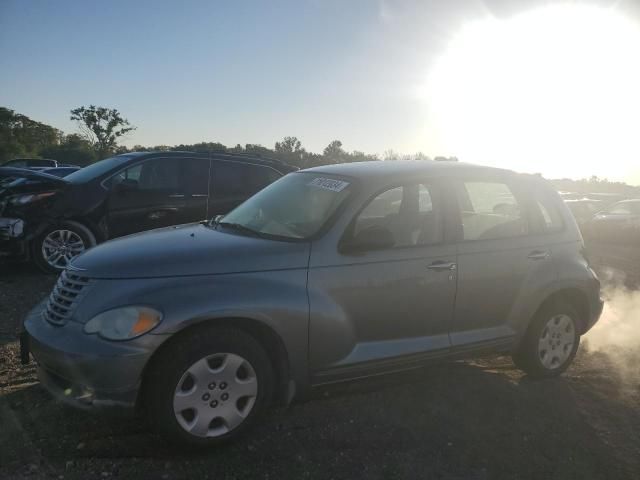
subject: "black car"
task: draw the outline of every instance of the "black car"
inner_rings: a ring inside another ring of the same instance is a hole
[[[39,172],[44,173],[58,177],[65,177],[73,173],[81,168],[76,166],[59,166],[57,167],[40,169]]]
[[[295,169],[280,161],[240,154],[173,152],[142,152],[120,155],[97,162],[62,178],[31,171],[2,168],[6,173],[0,175],[0,254],[30,258],[44,271],[62,271],[72,258],[93,245],[112,238],[155,228],[204,220],[227,212],[262,188]]]

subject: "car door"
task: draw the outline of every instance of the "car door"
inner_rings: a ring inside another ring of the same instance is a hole
[[[110,238],[142,231],[187,222],[185,215],[187,203],[186,197],[187,193],[185,178],[181,166],[182,158],[168,157],[150,159],[130,167],[118,173],[109,181],[110,189],[108,204],[107,220]]]
[[[181,165],[183,180],[185,187],[185,205],[180,223],[184,223],[197,222],[209,218],[208,210],[210,183],[210,165],[211,161],[207,158],[194,158],[186,158],[181,161]]]
[[[342,243],[382,228],[393,234],[393,246],[384,249],[349,252],[322,243],[312,246],[308,284],[310,307],[310,362],[314,383],[323,383],[360,375],[367,375],[420,361],[425,355],[446,352],[449,347],[448,331],[455,297],[455,246],[445,242],[445,211],[439,186],[429,182],[389,186],[369,199],[345,232]]]
[[[525,189],[515,178],[468,177],[452,180],[451,191],[455,194],[460,227],[457,248],[457,289],[454,316],[450,333],[453,348],[475,347],[484,344],[510,344],[523,319],[518,316],[519,308],[526,303],[529,296],[540,288],[553,282],[556,274],[552,264],[552,251],[545,237],[532,232],[529,209],[531,202]]]
[[[212,176],[209,206],[209,215],[212,217],[216,215],[224,215],[261,189],[283,176],[269,166],[213,159],[212,164]]]

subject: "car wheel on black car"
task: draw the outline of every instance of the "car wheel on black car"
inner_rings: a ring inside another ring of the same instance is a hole
[[[42,270],[49,273],[58,273],[64,270],[71,261],[75,257],[89,248],[96,245],[96,238],[90,230],[79,222],[71,221],[64,221],[45,229],[31,244],[31,253],[35,264]]]
[[[214,445],[231,440],[246,431],[265,410],[271,401],[274,389],[274,370],[268,355],[258,341],[243,331],[225,328],[199,329],[185,336],[168,347],[151,367],[149,374],[145,380],[144,405],[150,423],[167,439],[200,447]]]

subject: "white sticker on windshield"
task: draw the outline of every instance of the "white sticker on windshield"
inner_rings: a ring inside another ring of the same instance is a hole
[[[335,192],[339,192],[345,189],[350,183],[340,180],[319,177],[311,181],[308,185],[318,187],[323,189],[330,190]]]

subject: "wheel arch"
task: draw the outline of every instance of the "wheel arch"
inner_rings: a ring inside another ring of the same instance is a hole
[[[96,245],[99,243],[104,242],[106,239],[103,233],[100,229],[98,225],[86,218],[82,217],[70,217],[68,218],[58,220],[61,221],[65,221],[74,222],[81,225],[90,231],[94,238]]]
[[[173,344],[188,336],[196,334],[202,330],[212,328],[226,328],[239,330],[251,336],[263,346],[267,355],[271,361],[276,377],[276,384],[274,400],[277,404],[287,404],[290,400],[291,394],[289,385],[291,378],[289,364],[289,356],[283,340],[273,328],[263,322],[248,317],[225,317],[219,318],[204,319],[194,324],[188,324],[184,328],[173,334],[155,350],[142,372],[140,389],[136,402],[136,410],[141,407],[140,403],[147,388],[146,381],[149,377],[149,373],[156,363],[169,348]]]
[[[586,293],[580,289],[575,287],[566,287],[555,291],[547,296],[541,303],[533,315],[532,320],[543,309],[560,302],[565,302],[571,305],[577,311],[579,318],[577,318],[579,334],[581,335],[586,332],[589,319],[591,314],[590,309],[589,299]]]

